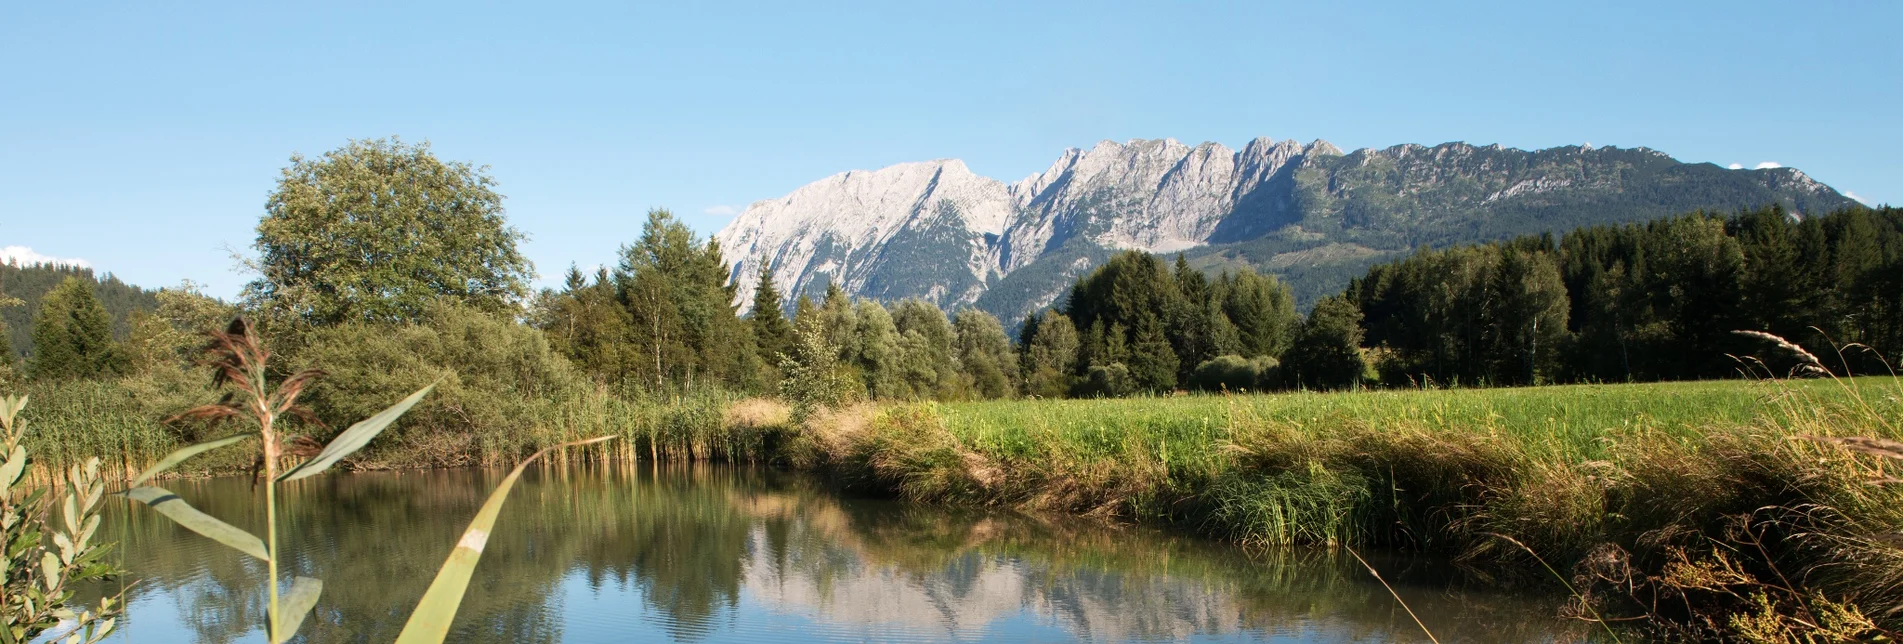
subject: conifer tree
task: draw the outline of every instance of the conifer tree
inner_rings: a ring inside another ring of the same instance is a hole
[[[1361,327],[1362,312],[1355,302],[1345,296],[1332,296],[1322,299],[1311,312],[1283,364],[1284,371],[1292,376],[1299,385],[1319,389],[1334,389],[1358,386],[1367,367],[1360,353],[1363,331]]]
[[[1162,323],[1156,317],[1147,317],[1140,320],[1129,349],[1129,356],[1126,365],[1136,386],[1143,390],[1158,393],[1171,391],[1176,386],[1180,361],[1165,335]]]
[[[777,362],[777,356],[790,351],[793,340],[793,328],[786,318],[782,298],[774,282],[771,270],[763,263],[759,273],[758,284],[755,291],[749,323],[759,355],[771,362]]]
[[[29,373],[33,378],[48,380],[103,377],[115,374],[119,369],[118,349],[111,336],[111,321],[104,308],[95,297],[87,282],[77,277],[68,277],[42,299],[33,331],[34,350],[29,363]]]

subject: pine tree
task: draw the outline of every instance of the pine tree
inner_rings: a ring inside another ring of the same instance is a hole
[[[791,349],[793,338],[793,328],[785,316],[783,300],[774,282],[771,270],[763,263],[754,296],[749,322],[759,355],[771,362],[777,362],[777,357]]]
[[[111,335],[111,321],[104,308],[95,297],[88,283],[76,277],[69,277],[42,299],[33,330],[34,352],[30,359],[28,371],[33,378],[47,380],[104,377],[116,374],[119,369],[119,353]]]

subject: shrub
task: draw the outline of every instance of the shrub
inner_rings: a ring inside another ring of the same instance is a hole
[[[1121,362],[1104,365],[1094,365],[1089,368],[1082,382],[1078,384],[1074,395],[1080,397],[1122,397],[1136,393],[1138,385],[1129,368]]]
[[[1227,391],[1234,392],[1269,389],[1277,385],[1280,377],[1279,362],[1273,358],[1265,356],[1249,359],[1236,355],[1225,355],[1200,363],[1194,371],[1190,383],[1193,388],[1206,391]]]
[[[306,400],[319,418],[331,427],[327,430],[306,425],[305,430],[324,440],[348,421],[372,415],[391,402],[389,391],[413,391],[438,381],[434,394],[412,410],[378,447],[369,451],[371,457],[393,457],[414,464],[451,465],[508,459],[559,439],[550,432],[572,432],[573,406],[592,397],[594,386],[565,359],[553,352],[541,331],[481,311],[448,305],[431,306],[418,323],[358,322],[317,329],[308,335],[293,360],[299,368],[318,368],[331,375],[313,384]]]

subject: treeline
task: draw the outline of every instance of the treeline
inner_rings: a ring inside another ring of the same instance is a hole
[[[1903,214],[1897,210],[1853,208],[1816,217],[1796,217],[1776,206],[1726,216],[1697,213],[1640,224],[1584,228],[1560,237],[1524,237],[1499,243],[1423,252],[1373,269],[1339,297],[1361,312],[1366,333],[1363,353],[1381,383],[1394,386],[1430,383],[1515,385],[1548,382],[1609,382],[1720,378],[1758,367],[1747,356],[1765,355],[1771,374],[1789,373],[1792,356],[1766,352],[1765,340],[1733,333],[1740,330],[1766,331],[1799,343],[1837,373],[1887,373],[1882,357],[1903,348]]]
[[[592,278],[571,267],[563,289],[539,295],[531,320],[565,356],[604,383],[663,390],[711,386],[759,392],[782,384],[824,399],[984,399],[1022,396],[1114,396],[1190,387],[1248,389],[1279,384],[1276,358],[1296,342],[1300,321],[1287,288],[1272,277],[1246,272],[1209,277],[1179,261],[1173,269],[1154,256],[1136,252],[1121,253],[1077,284],[1066,306],[1028,318],[1014,340],[995,316],[971,307],[949,314],[933,304],[915,298],[888,304],[849,297],[835,283],[818,302],[803,296],[793,306],[791,320],[770,271],[762,270],[749,317],[741,319],[729,305],[735,292],[713,240],[701,241],[661,210],[654,212],[640,241],[625,248],[618,268],[598,270]]]

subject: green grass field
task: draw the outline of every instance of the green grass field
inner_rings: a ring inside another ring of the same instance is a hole
[[[1611,439],[1647,432],[1695,442],[1713,432],[1787,420],[1794,405],[1811,408],[1869,406],[1881,417],[1903,418],[1903,384],[1887,376],[1844,380],[1764,381],[1732,380],[1602,385],[1572,385],[1518,388],[1286,393],[1082,400],[989,401],[942,404],[939,411],[949,429],[979,449],[1004,455],[1025,455],[1033,445],[1073,444],[1079,454],[1109,453],[1136,434],[1191,452],[1228,440],[1237,423],[1280,422],[1323,434],[1344,427],[1401,427],[1498,435],[1522,442],[1531,449],[1572,460],[1603,458]]]

